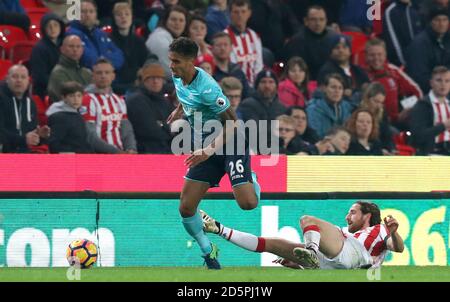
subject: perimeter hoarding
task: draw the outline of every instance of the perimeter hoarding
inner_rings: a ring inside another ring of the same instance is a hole
[[[252,156],[252,170],[257,172],[263,193],[308,192],[416,192],[450,191],[450,157],[351,156]],[[187,168],[184,164],[186,156],[164,155],[104,155],[66,154],[26,154],[20,155],[0,154],[0,191],[31,192],[81,192],[87,190],[99,192],[180,192]],[[220,188],[213,188],[211,192],[232,192],[228,178],[224,177],[220,184]]]
[[[174,198],[133,199],[127,198],[59,198],[55,199],[37,198],[8,198],[0,199],[0,266],[31,266],[35,267],[66,266],[65,251],[67,244],[74,238],[87,238],[99,243],[101,256],[98,264],[102,266],[197,266],[202,264],[199,248],[186,233],[182,226],[178,212],[178,200]],[[225,225],[262,236],[279,236],[298,242],[303,240],[298,224],[299,217],[305,214],[317,216],[337,225],[345,225],[344,217],[351,205],[356,199],[300,199],[292,195],[281,196],[263,200],[257,208],[251,211],[242,211],[232,199],[211,199],[202,201],[202,208]],[[448,265],[450,261],[449,251],[450,213],[450,196],[444,198],[402,199],[371,199],[380,205],[383,216],[390,214],[397,218],[400,224],[399,232],[405,240],[405,252],[401,254],[392,254],[387,257],[386,265]],[[219,246],[221,263],[225,266],[271,266],[274,256],[266,253],[258,254],[243,250],[214,235],[209,236]]]

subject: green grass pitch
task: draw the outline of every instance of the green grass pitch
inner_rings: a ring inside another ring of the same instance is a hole
[[[284,268],[240,267],[226,267],[219,271],[210,271],[200,267],[126,267],[104,268],[95,267],[87,270],[81,270],[80,281],[85,282],[107,281],[142,282],[260,282],[368,282],[367,270],[296,270]],[[405,266],[382,266],[380,277],[382,282],[450,282],[450,267],[434,266],[423,267]],[[69,281],[67,277],[67,268],[0,268],[0,281],[26,281],[56,281],[60,282]]]

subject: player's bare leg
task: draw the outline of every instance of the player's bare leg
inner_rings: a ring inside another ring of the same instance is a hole
[[[313,216],[306,215],[301,217],[300,221],[300,225],[303,231],[308,227],[314,225],[318,227],[320,231],[320,239],[319,248],[320,252],[324,254],[328,258],[333,258],[337,256],[342,250],[344,243],[345,238],[340,230],[334,225],[326,221],[317,218]]]
[[[268,252],[276,255],[283,258],[285,261],[279,263],[285,266],[294,268],[292,264],[287,263],[286,260],[287,260],[296,264],[300,264],[297,258],[294,256],[292,251],[296,248],[305,248],[304,244],[294,242],[281,238],[271,237],[273,238],[267,237],[265,240],[265,247],[264,252]]]
[[[254,185],[251,183],[247,183],[233,187],[233,192],[235,199],[240,207],[244,210],[250,210],[256,208],[258,203],[258,199],[254,189]]]
[[[186,179],[181,193],[179,211],[182,217],[183,225],[188,233],[195,239],[201,248],[206,265],[210,269],[221,269],[220,265],[217,259],[218,255],[218,250],[216,246],[212,244],[206,235],[203,230],[203,222],[198,209],[198,205],[210,187],[208,183],[200,182]]]
[[[343,247],[345,238],[339,229],[335,226],[325,221],[312,216],[305,215],[300,218],[300,226],[303,231],[305,243],[305,248],[294,248],[293,252],[303,266],[311,268],[319,268],[319,263],[317,255],[319,251],[328,258],[334,258],[340,253]]]
[[[203,225],[205,232],[214,233],[236,245],[247,250],[255,252],[268,252],[283,258],[283,260],[276,262],[285,266],[298,269],[300,268],[298,259],[292,253],[293,249],[299,247],[304,248],[303,244],[293,242],[280,238],[259,237],[255,235],[226,227],[203,211],[200,209],[203,221]]]
[[[189,217],[193,216],[196,212],[199,204],[201,200],[204,196],[208,190],[210,186],[208,183],[195,181],[186,179],[183,186],[181,194],[180,199],[179,211],[182,217]]]

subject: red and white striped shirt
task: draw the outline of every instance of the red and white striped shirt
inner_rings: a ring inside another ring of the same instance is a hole
[[[383,262],[385,256],[387,251],[386,243],[385,241],[389,235],[389,230],[384,226],[386,225],[378,224],[371,227],[365,228],[353,233],[348,232],[348,227],[341,228],[344,236],[352,236],[358,240],[364,247],[368,252],[374,261],[374,265],[375,264]]]
[[[123,145],[120,132],[121,125],[121,121],[127,118],[127,114],[125,101],[119,96],[113,93],[109,94],[88,93],[83,96],[83,105],[86,109],[86,112],[81,112],[85,120],[89,122],[94,122],[96,125],[96,129],[97,135],[109,144],[123,150]]]
[[[441,103],[434,94],[433,91],[430,91],[429,96],[433,108],[434,114],[434,125],[441,124],[445,122],[450,119],[450,102],[447,98],[445,102],[446,103]],[[450,130],[446,130],[441,133],[435,137],[435,143],[437,144],[441,143],[448,142],[450,141]]]
[[[261,40],[255,32],[248,27],[243,33],[237,33],[230,25],[223,31],[231,37],[233,51],[230,56],[231,62],[239,64],[247,79],[250,85],[253,86],[257,73],[263,69],[262,46]]]

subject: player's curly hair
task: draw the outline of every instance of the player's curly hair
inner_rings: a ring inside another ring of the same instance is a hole
[[[355,203],[360,205],[361,213],[366,214],[370,213],[371,215],[370,222],[369,220],[370,226],[373,226],[381,223],[381,215],[380,210],[377,204],[373,203],[374,202],[364,201],[361,200]]]
[[[169,51],[176,53],[183,56],[183,57],[195,59],[197,57],[198,51],[198,47],[196,43],[192,39],[185,37],[180,37],[172,41],[169,47]]]

